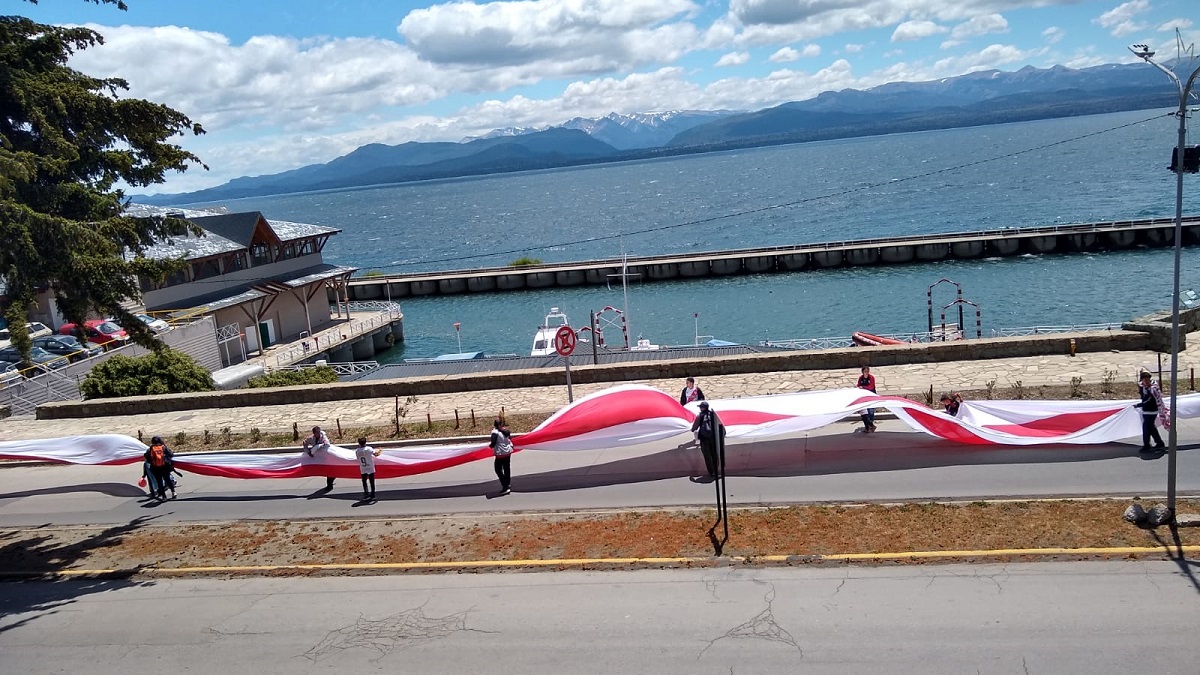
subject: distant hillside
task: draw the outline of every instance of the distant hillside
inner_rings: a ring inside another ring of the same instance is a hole
[[[407,143],[396,145],[368,144],[330,162],[265,176],[239,178],[217,187],[191,193],[132,197],[141,203],[175,205],[265,195],[538,169],[696,153],[757,146],[1011,122],[1177,105],[1177,92],[1165,77],[1143,64],[1114,64],[1078,70],[1057,66],[1048,69],[1024,68],[1015,72],[987,71],[927,82],[896,82],[868,89],[825,92],[813,98],[748,113],[724,111],[674,111],[573,119],[558,127],[540,130],[508,128],[462,143]]]

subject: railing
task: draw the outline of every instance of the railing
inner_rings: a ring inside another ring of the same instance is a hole
[[[383,310],[371,317],[354,321],[334,327],[323,334],[312,338],[304,338],[300,344],[285,351],[270,355],[266,359],[262,359],[264,367],[282,368],[304,360],[317,353],[331,349],[355,337],[372,332],[402,317],[399,304],[386,302],[378,304],[386,306]],[[356,303],[351,303],[352,312]],[[357,303],[365,305],[374,303]]]
[[[788,349],[810,350],[815,349],[839,349],[852,347],[854,344],[850,337],[825,337],[819,338],[773,340],[760,341],[759,345],[765,347],[774,347]]]
[[[1019,337],[1046,334],[1078,332],[1098,332],[1121,329],[1121,323],[1098,323],[1054,326],[1039,326],[995,329],[990,330],[990,337]],[[759,346],[804,350],[819,349],[837,349],[853,347],[855,343],[851,337],[823,337],[821,338],[809,338],[759,341]],[[956,326],[948,326],[944,334],[941,330],[929,332],[876,334],[876,336],[908,343],[930,343],[961,339],[961,335]]]
[[[1118,330],[1122,327],[1120,323],[1102,323],[1098,324],[1088,324],[1053,326],[1042,326],[990,329],[990,337],[1019,337],[1044,334],[1051,334],[1077,332],[1093,332]]]
[[[20,379],[0,386],[0,400],[8,403],[13,413],[21,415],[34,413],[38,405],[51,401],[77,401],[82,399],[77,378],[72,378],[52,370],[38,373],[35,379]]]
[[[365,313],[368,312],[389,312],[394,314],[395,318],[399,318],[401,314],[401,307],[399,303],[388,301],[352,301],[348,303],[351,312]],[[331,314],[337,311],[337,305],[330,305]]]
[[[364,361],[362,362],[334,362],[323,364],[296,364],[277,368],[274,370],[280,370],[297,371],[319,367],[327,367],[332,368],[339,377],[343,377],[365,373],[377,370],[381,365],[375,361]]]

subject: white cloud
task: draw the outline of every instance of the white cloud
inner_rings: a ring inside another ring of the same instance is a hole
[[[768,60],[772,62],[779,63],[790,62],[798,60],[801,58],[800,52],[794,48],[785,46],[769,56]]]
[[[1102,14],[1092,21],[1100,26],[1109,30],[1114,37],[1123,37],[1139,31],[1145,29],[1146,25],[1135,20],[1137,16],[1146,12],[1150,9],[1149,0],[1130,0]]]
[[[737,40],[742,44],[755,45],[816,39],[843,32],[876,29],[914,21],[947,22],[969,22],[976,17],[997,15],[1001,12],[1026,8],[1077,4],[1079,0],[957,0],[953,3],[942,0],[730,0],[726,22],[738,28]]]
[[[802,58],[809,58],[819,56],[821,52],[820,46],[815,44],[809,44],[804,46],[802,50],[798,50],[788,46],[781,48],[772,54],[768,60],[777,63],[793,62]]]
[[[1010,45],[992,44],[977,52],[942,59],[934,63],[928,74],[930,78],[953,76],[983,70],[997,69],[1004,65],[1027,61],[1033,56],[1043,53],[1043,50],[1024,51]]]
[[[916,41],[930,36],[947,32],[949,29],[934,22],[925,20],[917,20],[913,21],[907,21],[898,25],[891,36],[891,42],[897,42]]]
[[[749,52],[742,51],[740,52],[732,52],[722,55],[715,64],[716,67],[739,66],[746,64],[750,58]]]
[[[233,45],[224,35],[171,26],[152,28],[91,26],[105,36],[105,44],[77,53],[71,60],[71,66],[95,76],[122,76],[132,85],[130,94],[171,105],[212,130],[250,120],[257,124],[284,124],[294,128],[319,126],[340,115],[359,113],[380,105],[403,106],[420,105],[445,96],[452,88],[469,84],[465,78],[440,73],[394,42],[362,38],[305,41],[275,36],[254,36],[241,45]]]
[[[399,24],[398,31],[420,59],[433,63],[473,67],[518,66],[552,62],[580,63],[580,72],[587,72],[586,63],[594,63],[593,70],[644,63],[645,54],[655,52],[654,44],[666,55],[678,51],[680,47],[672,38],[680,33],[679,26],[668,22],[698,12],[698,6],[688,0],[525,0],[479,4],[471,2],[454,2],[411,11]],[[695,28],[690,26],[691,37],[695,38]]]
[[[1041,35],[1048,44],[1056,44],[1062,40],[1066,33],[1060,28],[1056,26],[1051,26],[1042,31]]]
[[[962,40],[971,37],[1008,32],[1009,28],[1008,22],[1002,15],[993,13],[974,17],[967,21],[956,25],[951,31],[951,39]]]
[[[849,43],[844,46],[844,50],[848,53],[858,53],[862,52],[866,45],[851,43]]]
[[[1170,32],[1178,29],[1182,31],[1191,28],[1193,24],[1192,20],[1184,18],[1175,18],[1161,24],[1156,30],[1159,32]]]

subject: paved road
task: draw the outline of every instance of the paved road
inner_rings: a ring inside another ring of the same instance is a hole
[[[1121,561],[1038,564],[688,570],[225,580],[38,582],[0,586],[0,667],[8,673],[214,673],[259,675],[332,672],[491,673],[781,673],[792,672],[917,674],[1006,673],[1195,673],[1200,654],[1194,631],[1200,598],[1190,563]]]
[[[0,469],[0,526],[125,523],[150,514],[161,522],[361,516],[388,516],[503,511],[566,510],[711,504],[714,492],[711,485],[691,482],[689,476],[703,473],[701,456],[694,447],[651,446],[647,448],[590,452],[524,452],[514,456],[514,494],[495,499],[498,486],[489,461],[484,461],[426,475],[380,482],[378,504],[354,506],[361,491],[357,481],[340,480],[331,494],[322,493],[323,479],[245,481],[189,475],[183,479],[179,499],[160,505],[147,503],[136,483],[139,467],[48,466]],[[1097,495],[1161,495],[1165,491],[1166,457],[1139,458],[1135,444],[993,449],[950,444],[913,431],[894,420],[880,423],[880,432],[869,435],[853,433],[851,424],[837,424],[791,440],[731,447],[729,497],[733,504],[988,498]],[[1182,423],[1178,484],[1181,494],[1200,494],[1200,419]]]

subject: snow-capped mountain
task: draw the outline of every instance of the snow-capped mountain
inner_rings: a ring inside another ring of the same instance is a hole
[[[467,143],[478,140],[520,136],[542,131],[552,127],[504,127],[506,128],[495,129],[485,134],[477,136],[469,136],[462,139],[459,143]]]
[[[628,114],[611,113],[601,118],[575,118],[564,123],[560,127],[580,130],[620,150],[656,147],[664,145],[677,134],[683,131],[733,113],[726,111],[666,111]]]

